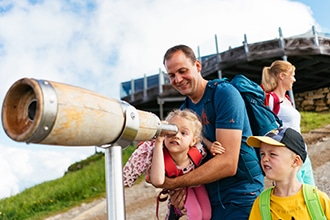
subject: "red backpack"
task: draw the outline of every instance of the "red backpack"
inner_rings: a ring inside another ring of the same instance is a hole
[[[280,104],[284,101],[280,101],[280,100],[276,93],[274,92],[268,92],[267,94],[266,92],[266,97],[264,102],[266,106],[269,106],[269,102],[270,96],[272,96],[274,101],[273,103],[273,107],[272,111],[277,115],[279,111],[280,107]],[[285,97],[291,102],[292,106],[293,104],[288,94],[285,95]]]
[[[177,167],[175,163],[169,153],[167,148],[165,147],[163,147],[164,160],[165,168],[165,175],[168,177],[174,177],[179,176],[183,174],[182,170],[177,169]],[[195,147],[190,147],[188,154],[189,158],[192,160],[193,164],[197,167],[201,162],[201,161],[203,158],[202,154],[197,147],[193,146]],[[149,176],[147,172],[146,175],[145,180],[148,182],[150,182]]]
[[[182,170],[177,169],[177,167],[175,163],[171,157],[166,147],[164,147],[163,150],[164,156],[165,170],[166,176],[170,177],[174,177],[179,176],[183,174]],[[188,154],[189,157],[197,168],[198,164],[199,165],[202,159],[202,155],[200,151],[196,148],[198,147],[190,147]]]

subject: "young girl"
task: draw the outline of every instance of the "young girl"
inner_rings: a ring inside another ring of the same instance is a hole
[[[148,180],[155,186],[160,186],[164,183],[165,175],[172,176],[172,175],[165,172],[170,169],[167,167],[169,162],[164,160],[164,154],[169,154],[170,158],[175,166],[175,173],[178,175],[182,175],[188,172],[198,166],[202,158],[206,157],[206,151],[201,143],[202,139],[202,125],[197,115],[190,110],[186,109],[182,110],[175,110],[169,113],[165,121],[166,123],[178,125],[178,133],[174,135],[157,136],[156,140],[143,142],[133,153],[124,167],[123,171],[124,185],[131,186],[139,175],[148,169]],[[187,213],[188,219],[211,219],[211,208],[207,193],[204,185],[199,185],[201,186],[188,187],[186,192],[187,194],[185,205],[185,210],[182,211]],[[212,155],[222,154],[224,153],[224,149],[219,142],[210,143],[209,141],[207,147]],[[198,164],[195,164],[196,160],[192,159],[191,152],[197,150],[200,157]]]
[[[150,180],[153,185],[160,186],[165,182],[165,174],[164,151],[167,150],[176,165],[177,169],[183,174],[187,173],[196,167],[196,166],[188,155],[189,150],[192,148],[198,148],[203,157],[206,153],[200,142],[202,141],[201,130],[202,132],[202,125],[197,115],[187,109],[185,110],[177,110],[170,112],[166,119],[167,123],[177,125],[178,129],[178,133],[174,135],[159,136],[156,140],[152,160],[150,171]],[[211,219],[211,208],[206,189],[203,184],[199,186],[191,187],[187,187],[187,196],[185,204],[188,219]],[[224,148],[218,147],[217,149],[215,145],[210,147],[212,152],[222,154]]]

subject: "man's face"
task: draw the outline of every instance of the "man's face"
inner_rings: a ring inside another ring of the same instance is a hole
[[[190,95],[196,91],[197,84],[197,80],[200,74],[201,66],[200,62],[198,60],[194,62],[193,62],[187,57],[185,55],[182,51],[177,51],[177,52],[173,54],[171,58],[165,61],[165,67],[167,71],[170,80],[173,87],[183,95]]]

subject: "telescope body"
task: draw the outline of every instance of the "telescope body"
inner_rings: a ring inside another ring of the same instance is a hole
[[[173,125],[165,125],[161,123],[159,118],[155,114],[145,111],[137,110],[132,106],[125,102],[103,96],[92,91],[62,83],[55,82],[44,80],[38,80],[30,78],[22,78],[14,83],[8,91],[5,97],[2,108],[2,121],[3,127],[7,135],[13,140],[19,142],[69,146],[99,146],[114,143],[121,139],[132,141],[151,140],[166,130],[169,132],[177,132],[177,127]]]

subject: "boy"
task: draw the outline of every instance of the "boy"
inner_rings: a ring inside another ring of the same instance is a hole
[[[247,139],[247,144],[254,147],[260,148],[261,166],[267,178],[276,182],[276,186],[271,190],[270,201],[270,211],[272,219],[288,219],[292,220],[303,219],[311,219],[310,215],[307,208],[302,190],[302,185],[297,179],[296,175],[308,155],[305,149],[305,143],[302,136],[298,132],[291,128],[283,128],[283,127],[271,131],[264,136],[252,136]],[[330,219],[330,200],[327,194],[318,190],[317,194],[318,194],[321,206],[327,219]],[[257,220],[262,218],[262,214],[260,208],[260,196],[258,196],[253,205],[249,219]]]

